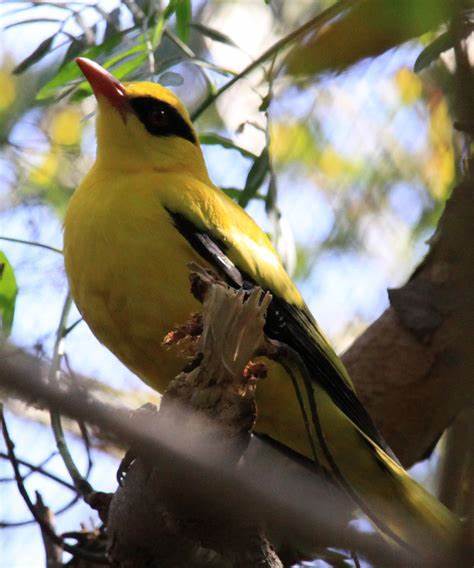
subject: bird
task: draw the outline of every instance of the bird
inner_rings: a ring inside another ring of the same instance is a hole
[[[161,340],[177,323],[186,321],[200,306],[189,290],[189,263],[193,262],[214,271],[233,287],[258,286],[272,294],[265,327],[265,335],[288,346],[303,361],[309,378],[294,383],[285,365],[270,363],[268,377],[255,389],[258,414],[254,431],[310,461],[324,463],[348,498],[395,544],[415,551],[421,542],[429,542],[433,548],[453,545],[460,529],[458,518],[407,474],[387,445],[355,391],[347,371],[325,337],[281,261],[268,236],[239,205],[211,182],[195,128],[184,105],[172,91],[156,82],[121,82],[97,63],[86,58],[75,59],[91,87],[98,105],[96,121],[97,154],[95,162],[71,197],[64,221],[64,257],[71,293],[81,315],[99,341],[143,381],[161,393],[184,366],[175,352],[165,349]]]

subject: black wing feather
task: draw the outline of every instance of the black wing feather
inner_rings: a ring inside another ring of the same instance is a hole
[[[355,425],[395,460],[395,456],[386,443],[366,410],[355,393],[344,380],[338,370],[319,344],[314,339],[317,328],[314,320],[309,310],[292,305],[270,291],[274,296],[268,310],[265,331],[268,337],[283,342],[295,350],[303,360],[313,381],[319,383],[326,391],[334,402]],[[210,263],[233,287],[252,286],[257,285],[249,275],[238,269],[226,254],[226,244],[207,232],[201,230],[181,214],[168,210],[176,228],[203,259]]]

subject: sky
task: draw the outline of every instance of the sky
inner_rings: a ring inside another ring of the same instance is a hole
[[[302,292],[322,327],[341,349],[348,345],[357,331],[381,314],[388,304],[386,289],[402,283],[427,249],[422,241],[410,245],[409,226],[420,217],[422,204],[412,188],[401,182],[390,195],[390,206],[384,218],[375,219],[366,229],[366,255],[353,252],[322,256],[301,285]],[[332,94],[332,111],[321,118],[327,138],[340,153],[367,161],[376,152],[381,128],[388,127],[382,120],[390,107],[398,104],[392,82],[393,73],[403,65],[412,65],[417,53],[412,47],[390,54],[360,68],[329,81],[324,88]],[[20,288],[12,337],[14,344],[29,348],[41,341],[46,351],[50,353],[67,288],[61,256],[49,251],[3,242],[0,247],[7,255],[15,269]],[[278,179],[280,194],[279,204],[289,234],[288,243],[294,238],[299,245],[310,245],[327,239],[338,213],[336,199],[330,201],[313,180],[284,171]],[[73,369],[124,390],[148,389],[93,337],[85,324],[79,324],[67,339],[67,352]],[[229,35],[251,55],[255,55],[276,39],[265,4],[254,3],[252,19],[237,2],[221,12],[212,22],[214,27]],[[37,240],[60,248],[62,244],[62,226],[56,215],[44,204],[0,212],[0,235]],[[261,122],[262,116],[251,116],[256,107],[253,89],[237,86],[217,103],[227,131],[234,133],[236,142],[257,153],[263,142],[262,136],[252,128],[246,128],[242,134],[235,133],[243,115]],[[43,550],[37,527],[0,530],[0,549],[6,553],[0,560],[1,567],[42,566]],[[228,187],[243,186],[250,163],[238,154],[207,145],[203,151],[214,183]],[[25,423],[7,411],[7,416],[19,455],[35,462],[46,458],[54,443],[49,429]],[[426,122],[416,109],[405,109],[405,114],[396,115],[390,126],[400,145],[415,153],[426,134]],[[0,62],[5,51],[19,61],[52,31],[46,24],[30,26],[17,42],[19,28],[4,33],[0,46]],[[315,100],[314,86],[307,92],[289,92],[281,98],[273,111],[276,119],[305,114]],[[102,491],[114,491],[117,460],[96,452],[92,480],[93,486]],[[20,520],[29,517],[15,490],[4,484],[0,486],[0,519]],[[38,476],[31,476],[26,483],[30,491],[41,490],[51,508],[61,507],[70,495]],[[77,529],[80,520],[87,526],[98,521],[86,505],[80,504],[56,521],[59,531]],[[210,46],[213,61],[238,70],[248,63],[250,57],[234,49]],[[253,202],[248,210],[265,229],[271,228],[261,202]],[[84,152],[91,157],[94,153],[92,123],[89,122],[83,144]],[[61,460],[56,456],[48,464],[49,469],[67,479]],[[78,440],[70,439],[71,448],[83,468],[84,453]],[[432,473],[434,464],[416,467],[415,473],[423,478]],[[27,125],[14,135],[20,140],[30,136]],[[0,460],[0,477],[10,475],[9,466]],[[108,10],[116,4],[113,0],[101,3]],[[356,123],[347,128],[355,113],[358,118]],[[70,323],[79,316],[74,310]],[[4,4],[0,9],[0,17],[7,8]],[[346,333],[355,322],[355,331]],[[178,92],[187,92],[185,84]],[[0,179],[4,166],[0,161]],[[45,7],[45,15],[52,13]]]

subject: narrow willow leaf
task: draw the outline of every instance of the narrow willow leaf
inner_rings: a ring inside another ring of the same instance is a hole
[[[190,47],[168,28],[165,31],[166,34],[173,43],[185,54],[189,57],[192,58],[196,57],[195,53],[194,53]]]
[[[238,203],[243,190],[235,188],[229,187],[221,187],[221,190]],[[253,197],[253,199],[261,200],[265,201],[265,197],[258,193],[256,193]]]
[[[233,47],[237,47],[234,41],[228,36],[220,32],[201,23],[197,22],[191,22],[190,26],[198,31],[203,35],[213,40]]]
[[[452,17],[452,2],[448,0],[340,0],[306,23],[306,32],[310,32],[303,41],[297,41],[285,59],[286,68],[291,75],[315,75],[328,71],[341,72],[359,61],[369,57],[376,57],[390,49],[440,26],[444,22]]]
[[[151,41],[153,48],[154,49],[155,49],[160,45],[163,32],[164,29],[165,19],[162,13],[158,18],[157,22],[154,28],[153,33],[151,37]]]
[[[121,80],[128,77],[132,72],[136,70],[146,61],[147,57],[147,53],[140,53],[133,57],[132,57],[118,66],[114,67],[113,72],[114,76],[118,79]]]
[[[247,176],[245,186],[239,198],[239,203],[242,207],[246,207],[249,202],[255,195],[262,184],[268,172],[269,166],[269,158],[268,149],[266,146],[261,154],[256,158]]]
[[[106,41],[114,36],[119,31],[121,11],[121,7],[117,7],[108,14],[106,20],[107,22],[105,31],[103,41]]]
[[[15,305],[18,289],[13,269],[4,253],[0,252],[0,338],[9,335],[13,324]]]
[[[20,74],[22,73],[45,56],[50,49],[53,42],[57,34],[53,34],[53,35],[49,37],[42,41],[36,49],[26,58],[18,65],[13,69],[13,74]]]
[[[37,100],[44,100],[54,96],[57,90],[73,80],[83,76],[79,68],[72,59],[65,64],[55,76],[40,89],[37,95]],[[102,44],[93,46],[80,53],[83,57],[87,57],[94,60],[100,56],[109,53],[118,45],[122,38],[124,32],[120,32]],[[78,52],[76,56],[80,54]]]
[[[83,33],[82,35],[72,40],[61,63],[60,68],[61,69],[68,63],[77,57],[86,49],[88,45],[87,43],[87,39]]]
[[[30,18],[32,19],[27,19],[10,23],[3,28],[5,30],[12,29],[12,28],[33,23],[56,23],[61,22],[61,20],[56,18]]]
[[[175,13],[176,15],[176,29],[178,37],[185,43],[188,41],[189,33],[189,29],[192,13],[191,0],[177,0],[176,3]]]
[[[437,59],[444,52],[454,47],[455,43],[455,39],[451,31],[447,31],[439,36],[422,51],[415,62],[414,67],[414,71],[417,73],[427,67]],[[462,40],[470,34],[469,25],[462,33]]]
[[[231,139],[227,138],[215,133],[204,133],[199,136],[200,144],[207,145],[218,145],[224,148],[238,151],[244,157],[253,159],[255,161],[258,157],[251,152],[235,144]]]

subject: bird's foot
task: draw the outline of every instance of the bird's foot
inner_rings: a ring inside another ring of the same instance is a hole
[[[119,485],[121,488],[123,486],[123,482],[130,467],[137,457],[138,453],[133,446],[128,449],[120,463],[116,473],[116,478]],[[157,410],[156,406],[150,403],[146,403],[136,410],[130,413],[130,419],[136,421],[134,420],[142,421],[145,417],[145,419],[151,414],[156,414]]]

